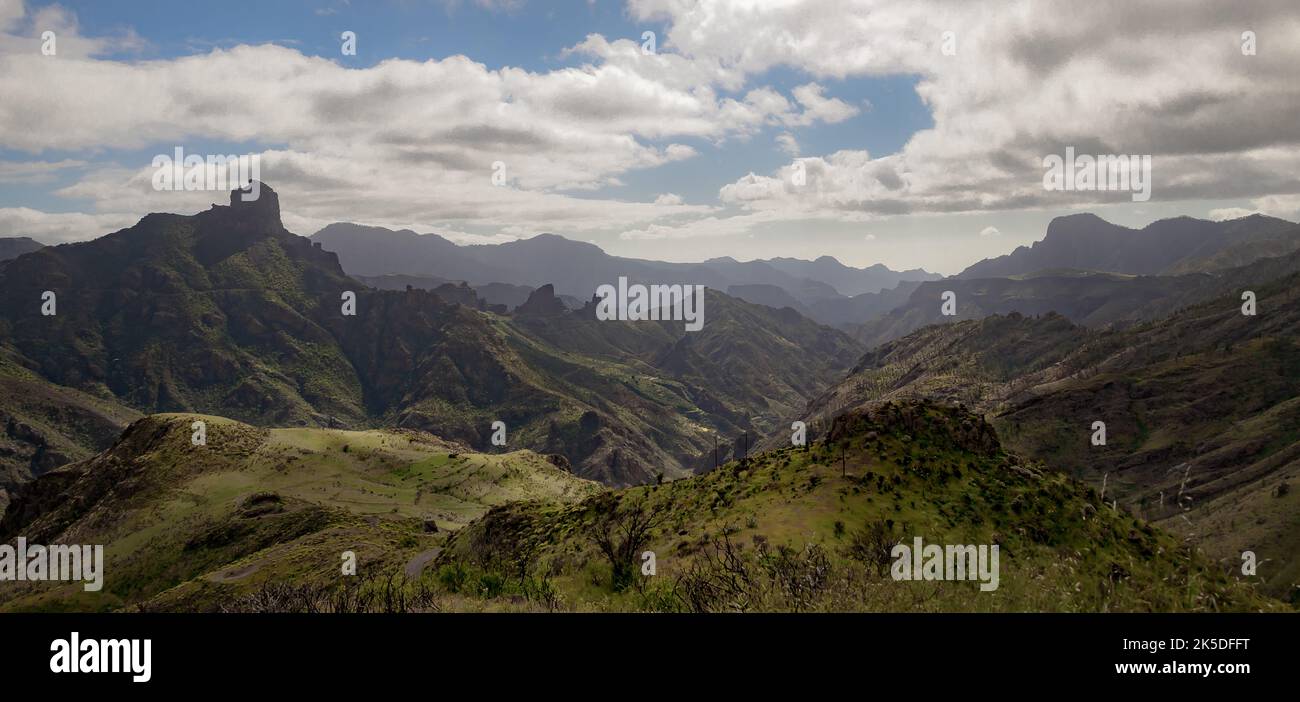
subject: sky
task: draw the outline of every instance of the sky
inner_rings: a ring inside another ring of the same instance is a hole
[[[50,244],[90,239],[131,225],[149,211],[193,213],[227,200],[226,192],[157,189],[153,161],[159,154],[258,154],[261,178],[279,193],[285,227],[306,236],[337,220],[437,233],[460,243],[492,243],[550,233],[593,243],[616,255],[674,261],[834,256],[847,264],[955,273],[972,263],[1041,239],[1051,218],[1084,210],[1135,228],[1173,215],[1225,219],[1257,212],[1300,220],[1300,7],[1292,0],[1203,1],[753,0],[291,0],[208,3],[100,0],[57,3],[0,0],[0,236],[29,236]],[[1150,156],[1150,199],[1135,201],[1133,192],[1045,188],[1046,157],[1077,154]]]

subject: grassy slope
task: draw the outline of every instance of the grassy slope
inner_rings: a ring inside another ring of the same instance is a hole
[[[114,401],[48,383],[0,351],[0,515],[8,502],[8,491],[37,475],[70,461],[85,459],[110,445],[125,426],[141,414]]]
[[[157,606],[206,609],[270,578],[305,581],[337,575],[343,550],[354,550],[362,567],[402,567],[418,554],[439,547],[449,530],[457,529],[500,502],[523,499],[574,500],[602,490],[597,484],[578,479],[529,451],[492,455],[465,453],[465,448],[413,431],[261,430],[224,418],[196,415],[154,415],[133,424],[115,447],[89,460],[64,467],[34,484],[39,517],[26,524],[22,513],[8,513],[1,529],[10,538],[22,533],[32,543],[106,543],[106,587],[100,594],[84,593],[79,585],[28,585],[7,598],[6,609],[115,608],[157,597]],[[189,424],[199,418],[207,423],[207,446],[191,446]],[[431,533],[424,528],[426,519],[434,520],[440,531]]]

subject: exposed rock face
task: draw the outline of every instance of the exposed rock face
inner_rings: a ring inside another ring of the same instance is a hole
[[[474,290],[463,281],[458,284],[446,283],[438,286],[432,290],[439,298],[449,303],[459,304],[468,307],[481,310],[486,308],[484,301],[479,298]]]
[[[561,300],[556,297],[553,285],[546,284],[533,291],[529,296],[526,302],[515,310],[516,315],[522,317],[556,317],[566,313],[567,309]]]
[[[239,190],[232,190],[230,194],[230,207],[245,217],[260,219],[269,224],[280,225],[280,207],[277,193],[264,183],[255,181],[249,186]]]

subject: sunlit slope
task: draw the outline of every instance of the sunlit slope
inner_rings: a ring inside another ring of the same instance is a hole
[[[106,578],[102,593],[84,593],[80,585],[29,584],[5,590],[6,608],[114,608],[139,602],[174,587],[199,610],[265,578],[306,580],[338,576],[343,551],[353,551],[362,567],[401,567],[421,553],[438,547],[447,534],[484,513],[490,506],[513,500],[573,501],[600,491],[598,484],[577,478],[556,465],[564,462],[525,451],[491,455],[466,452],[465,448],[416,431],[353,431],[309,429],[260,429],[224,418],[166,413],[135,421],[111,449],[43,476],[22,489],[0,527],[4,539],[25,536],[29,543],[105,544]],[[195,421],[205,423],[206,445],[193,445]]]

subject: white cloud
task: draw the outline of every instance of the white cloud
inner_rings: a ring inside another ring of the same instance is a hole
[[[804,112],[797,116],[786,120],[787,124],[806,126],[820,121],[833,124],[844,121],[858,114],[860,110],[856,107],[848,104],[836,98],[826,98],[823,94],[825,88],[815,83],[810,83],[794,88],[793,93],[796,99],[804,108]]]
[[[980,231],[979,234],[982,237],[1000,236],[1001,232],[997,228],[993,226],[987,226]]]
[[[654,204],[659,205],[665,205],[674,206],[683,204],[683,200],[679,195],[670,193],[659,194],[655,200]]]
[[[0,183],[26,183],[30,184],[47,182],[53,179],[58,172],[65,170],[85,167],[88,163],[82,160],[64,159],[56,162],[40,161],[0,161]]]
[[[1211,220],[1218,221],[1223,221],[1241,218],[1255,213],[1254,210],[1239,208],[1217,208],[1209,211],[1208,216]]]
[[[788,132],[784,132],[776,136],[776,141],[779,148],[785,153],[791,156],[798,156],[800,152],[800,147],[794,135]]]
[[[138,216],[125,214],[48,213],[28,208],[0,208],[0,232],[4,232],[4,236],[29,237],[50,245],[93,238],[125,228],[136,223]]]
[[[746,176],[721,189],[722,199],[753,209],[783,209],[790,212],[838,210],[848,219],[863,213],[966,212],[1116,203],[1128,194],[1046,192],[1041,186],[1041,158],[1070,144],[1090,153],[1152,154],[1155,162],[1154,198],[1166,200],[1237,197],[1300,192],[1295,166],[1300,166],[1300,89],[1291,67],[1300,63],[1300,17],[1286,1],[1223,6],[1162,0],[1140,3],[1102,0],[1067,14],[1051,2],[967,3],[933,0],[870,3],[847,0],[817,0],[756,3],[749,0],[630,0],[632,17],[668,23],[666,43],[705,66],[721,66],[728,74],[756,76],[779,66],[805,71],[820,80],[900,74],[921,76],[916,90],[932,112],[935,126],[917,133],[900,152],[873,159],[834,153],[806,163],[811,187],[793,190],[782,183],[792,164],[771,175]],[[1244,26],[1267,27],[1268,46],[1252,57],[1241,56],[1238,39]],[[959,30],[958,55],[945,57],[939,49],[943,30]],[[827,119],[830,108],[808,110]],[[816,105],[811,86],[805,104]]]
[[[143,48],[144,42],[132,29],[109,36],[93,38],[82,36],[75,14],[57,4],[47,5],[30,14],[22,0],[0,0],[0,54],[22,54],[49,60],[81,59],[125,51],[135,51]],[[42,55],[43,36],[46,31],[54,33],[54,56]]]
[[[305,228],[336,220],[432,222],[516,232],[548,228],[568,233],[610,231],[645,225],[665,216],[706,215],[716,208],[662,202],[656,205],[566,195],[624,184],[624,174],[697,157],[697,150],[679,139],[700,138],[715,142],[747,137],[773,124],[842,120],[844,105],[811,84],[794,89],[795,102],[768,88],[757,88],[736,99],[718,95],[718,69],[672,53],[644,58],[635,42],[591,36],[570,53],[592,56],[591,64],[537,73],[511,67],[492,70],[463,56],[420,62],[394,59],[360,70],[277,45],[239,46],[176,59],[125,62],[87,58],[108,47],[108,40],[96,40],[66,57],[62,35],[57,61],[13,36],[4,36],[0,60],[0,147],[33,154],[155,148],[162,154],[195,143],[275,144],[263,152],[263,179],[283,195],[286,221]],[[85,176],[56,194],[87,200],[98,213],[201,210],[225,194],[156,192],[149,185],[150,169],[140,163],[85,165]],[[35,21],[9,0],[0,0],[8,27]],[[33,159],[27,166],[9,165],[13,178],[50,178]],[[510,187],[495,187],[490,179],[496,162],[504,163]],[[58,14],[70,37],[75,36],[75,16]]]
[[[279,46],[240,46],[182,58],[131,62],[96,59],[139,43],[131,33],[113,38],[82,38],[73,15],[52,5],[29,14],[16,0],[0,0],[0,147],[33,155],[0,165],[0,178],[49,179],[56,163],[91,161],[104,149],[170,148],[191,143],[264,144],[264,178],[281,193],[290,229],[301,232],[340,219],[446,228],[470,236],[526,236],[545,229],[580,236],[620,232],[627,241],[748,235],[756,225],[860,222],[899,214],[1083,208],[1127,199],[1127,194],[1046,192],[1041,186],[1041,157],[1073,145],[1082,152],[1152,154],[1155,200],[1235,200],[1293,219],[1300,208],[1300,86],[1293,77],[1300,60],[1300,18],[1285,1],[1189,5],[1178,0],[1098,0],[1063,12],[1053,3],[1019,0],[995,5],[937,0],[870,2],[855,0],[630,0],[627,13],[637,22],[665,22],[658,54],[643,56],[638,41],[591,35],[562,54],[586,63],[548,71],[489,67],[461,55],[430,61],[390,60],[362,70]],[[592,190],[629,181],[628,174],[698,157],[697,144],[718,144],[770,133],[791,162],[771,172],[731,175],[718,192],[721,207],[591,198]],[[917,92],[935,121],[897,152],[876,156],[859,147],[810,155],[791,132],[817,124],[843,123],[871,106],[834,97],[844,79],[918,75]],[[86,236],[105,218],[158,210],[196,211],[224,194],[153,192],[144,164],[96,163],[60,195],[93,203]],[[36,23],[59,28],[59,57],[40,56]],[[1258,56],[1240,56],[1237,39],[1243,26],[1264,28]],[[791,90],[762,83],[771,69],[788,69],[799,77]],[[950,27],[960,30],[957,57],[942,56],[939,36]],[[512,187],[494,187],[489,179],[493,162],[505,162]],[[66,237],[67,216],[49,214],[48,224]]]

